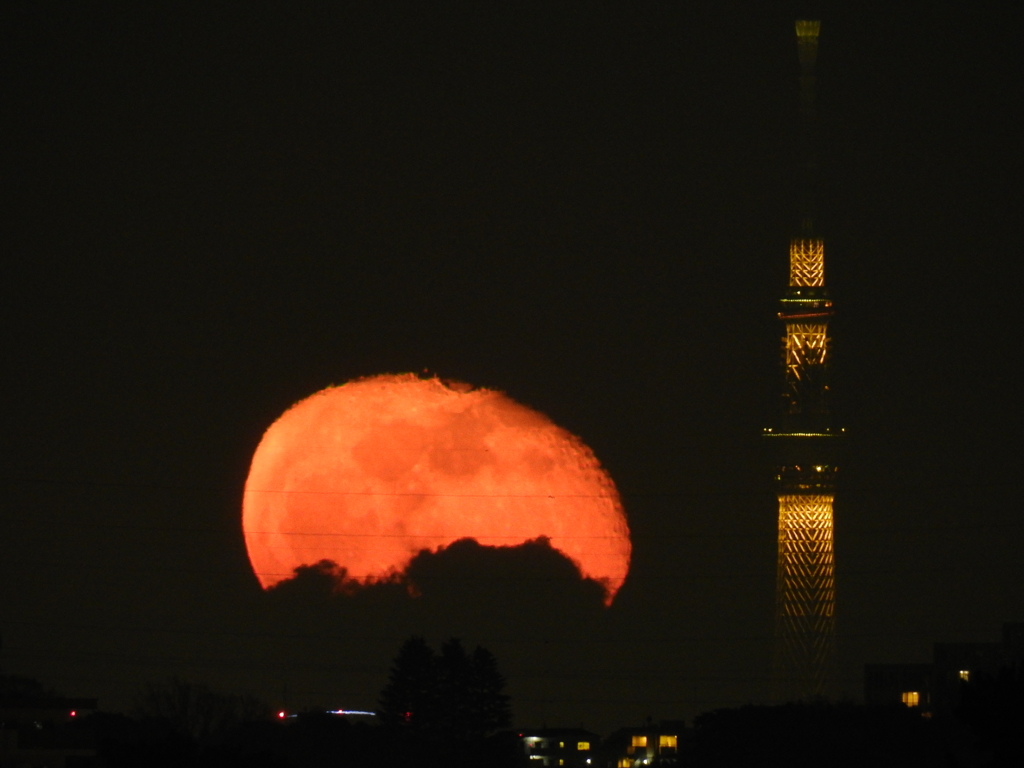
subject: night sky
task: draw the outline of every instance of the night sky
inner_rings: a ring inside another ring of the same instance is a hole
[[[836,420],[850,434],[836,507],[840,673],[834,693],[859,697],[865,662],[927,661],[933,640],[995,641],[1002,621],[1024,620],[1024,526],[1020,505],[1021,63],[1013,4],[840,2],[807,12],[792,4],[751,2],[373,2],[130,5],[8,3],[3,13],[2,297],[5,390],[0,477],[0,670],[35,676],[68,695],[98,696],[104,709],[129,708],[139,684],[176,675],[280,704],[373,708],[398,644],[412,632],[490,647],[507,676],[518,724],[583,725],[595,730],[768,699],[775,570],[776,510],[769,459],[758,439],[781,389],[776,301],[786,286],[788,241],[795,227],[797,64],[793,19],[820,16],[821,227],[834,302]],[[632,573],[611,610],[595,607],[592,592],[541,551],[503,562],[471,552],[422,564],[430,587],[418,601],[388,591],[329,599],[312,583],[264,595],[250,569],[240,528],[241,491],[261,434],[290,405],[324,387],[374,373],[425,372],[505,391],[579,436],[593,449],[622,492],[634,540]]]

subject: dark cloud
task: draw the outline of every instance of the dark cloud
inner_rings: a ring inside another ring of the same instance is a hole
[[[417,633],[437,641],[456,636],[469,645],[481,644],[496,652],[502,671],[509,676],[514,708],[519,716],[535,722],[542,717],[535,701],[516,701],[516,694],[531,689],[531,677],[546,669],[569,671],[584,659],[597,664],[587,643],[607,636],[616,622],[604,605],[604,589],[595,581],[582,578],[576,566],[542,538],[512,547],[488,547],[471,540],[460,540],[436,553],[420,552],[401,576],[389,582],[357,586],[346,580],[344,570],[327,561],[296,569],[296,575],[268,591],[262,601],[263,621],[283,636],[271,643],[286,660],[299,662],[308,651],[307,634],[322,638],[322,655],[342,667],[360,666],[373,671],[362,676],[358,685],[343,686],[355,701],[337,702],[335,706],[371,706],[384,680],[387,661],[404,638]],[[312,670],[292,684],[299,689],[316,689],[321,672]],[[546,695],[566,685],[561,677]],[[298,635],[293,645],[287,636]],[[324,695],[320,703],[331,704]]]

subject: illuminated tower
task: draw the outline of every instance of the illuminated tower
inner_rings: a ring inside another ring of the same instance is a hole
[[[843,431],[833,427],[830,409],[828,376],[831,354],[829,323],[834,311],[825,287],[824,242],[814,231],[815,178],[817,165],[815,113],[815,63],[820,22],[796,21],[796,30],[801,71],[800,86],[801,174],[798,235],[790,241],[789,286],[781,302],[779,316],[783,325],[783,388],[781,409],[775,426],[765,430],[775,464],[779,507],[774,672],[777,699],[788,700],[826,695],[832,673],[836,634],[833,529],[833,505],[837,470],[836,444]]]

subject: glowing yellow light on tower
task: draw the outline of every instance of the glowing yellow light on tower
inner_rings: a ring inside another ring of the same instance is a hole
[[[820,21],[798,20],[795,27],[798,43],[798,50],[801,63],[805,68],[813,68],[816,58],[820,28]]]
[[[796,653],[808,660],[808,682],[820,696],[830,673],[829,666],[833,653],[835,625],[835,595],[833,529],[833,494],[786,494],[779,497],[777,609],[777,631],[787,653]]]
[[[833,496],[824,494],[816,495],[793,494],[779,496],[779,566],[785,570],[787,582],[798,589],[810,588],[813,592],[826,600],[831,601],[834,588],[833,562]]]
[[[820,31],[820,21],[810,20],[797,20],[795,23],[797,38],[818,38]]]
[[[790,271],[789,286],[794,287],[824,287],[824,244],[822,239],[805,239],[797,238],[790,241]]]
[[[800,65],[800,102],[803,178],[800,203],[800,234],[789,242],[789,287],[782,300],[779,315],[786,329],[782,340],[785,383],[781,401],[782,423],[765,432],[781,449],[776,467],[779,493],[778,551],[776,593],[776,644],[773,665],[777,699],[781,701],[829,695],[833,669],[836,632],[833,527],[833,507],[836,470],[832,441],[843,431],[832,429],[829,402],[829,372],[831,339],[827,333],[833,305],[825,293],[824,240],[814,236],[816,133],[815,100],[816,62],[821,24],[815,20],[797,20],[795,24]]]
[[[902,703],[909,707],[917,707],[920,703],[920,693],[916,691],[908,691],[901,694]]]
[[[826,361],[828,348],[830,340],[827,335],[827,325],[814,323],[788,323],[786,327],[785,347],[787,378],[801,380],[803,376],[803,369],[808,366],[815,365],[823,365]]]

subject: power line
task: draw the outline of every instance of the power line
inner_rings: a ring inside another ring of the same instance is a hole
[[[228,534],[297,536],[315,538],[430,539],[448,535],[437,533],[387,533],[282,531],[245,531],[241,526],[227,525],[212,527],[145,525],[118,523],[86,522],[79,520],[42,520],[37,516],[19,518],[8,515],[7,520],[41,527],[139,531],[192,534]],[[997,522],[940,523],[924,522],[917,524],[862,526],[850,526],[839,520],[836,527],[845,535],[867,535],[903,531],[916,532],[931,530],[941,531],[976,530],[995,528],[1024,528],[1024,518],[1020,516]],[[732,539],[764,539],[761,533],[718,532],[710,531],[675,533],[660,531],[648,537],[656,540],[713,538]],[[560,533],[550,535],[537,533],[528,540],[542,538],[574,539],[620,539],[619,535],[603,535]],[[513,534],[503,535],[485,535],[459,534],[460,539],[507,540],[521,538]],[[636,530],[629,530],[630,540],[637,538]],[[640,534],[639,540],[647,538],[646,534]]]
[[[258,493],[316,495],[391,496],[408,496],[466,498],[616,498],[615,494],[442,494],[425,492],[349,491],[323,491],[288,489],[248,489],[218,484],[194,485],[175,483],[150,483],[135,481],[112,481],[34,477],[0,477],[0,484],[25,485],[46,485],[88,488],[117,488],[168,491],[209,492]],[[1015,488],[1016,484],[1010,481],[1000,482],[985,481],[974,483],[932,483],[894,487],[877,485],[871,486],[843,486],[843,495],[856,495],[883,492],[887,495],[900,495],[928,490],[933,491],[946,491],[953,489],[975,490],[981,488]],[[726,490],[707,486],[695,490],[626,491],[616,488],[618,498],[644,498],[696,496],[735,497],[764,497],[764,492],[757,490],[748,491]]]

